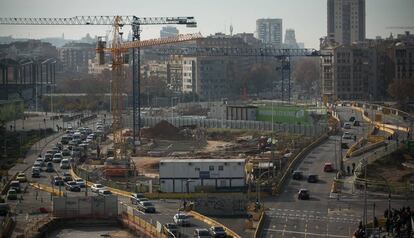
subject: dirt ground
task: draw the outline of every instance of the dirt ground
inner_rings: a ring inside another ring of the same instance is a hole
[[[222,141],[213,141],[209,140],[208,142],[207,140],[207,145],[199,152],[212,152],[223,149],[224,148],[227,146],[233,145],[234,143]]]

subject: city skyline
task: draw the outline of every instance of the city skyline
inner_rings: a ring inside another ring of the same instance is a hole
[[[229,33],[230,24],[234,26],[234,33],[255,32],[257,18],[283,18],[283,39],[286,28],[295,28],[297,42],[305,42],[306,47],[319,48],[319,38],[327,35],[327,0],[308,1],[304,0],[278,1],[262,0],[254,3],[245,1],[230,0],[225,2],[219,2],[215,0],[196,4],[187,0],[175,1],[174,4],[164,3],[158,0],[142,4],[132,1],[105,2],[89,1],[85,3],[79,0],[72,1],[67,4],[63,1],[50,2],[46,0],[28,1],[19,0],[11,2],[3,2],[0,11],[0,17],[68,17],[82,15],[120,15],[153,16],[194,16],[198,23],[198,28],[177,27],[182,33],[199,31],[205,36],[219,32]],[[366,0],[366,38],[374,38],[378,35],[386,38],[391,33],[396,34],[405,32],[401,29],[387,29],[388,26],[409,26],[414,21],[414,17],[411,13],[414,8],[414,2],[409,0],[390,1],[386,0]],[[0,26],[0,36],[12,36],[16,38],[28,38],[61,37],[63,32],[67,39],[79,39],[87,34],[103,36],[111,27],[68,26],[63,28],[59,26]],[[143,39],[158,38],[161,27],[153,26],[143,26]],[[130,32],[127,27],[126,33]]]

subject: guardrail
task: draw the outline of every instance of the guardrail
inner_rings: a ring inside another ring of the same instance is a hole
[[[254,234],[254,238],[260,238],[262,234],[262,231],[264,223],[266,217],[266,213],[263,211],[261,214],[259,221]]]
[[[40,190],[53,194],[55,196],[64,196],[64,192],[61,190],[51,187],[47,186],[37,183],[30,183],[31,186]]]
[[[211,226],[220,226],[224,228],[229,238],[230,237],[237,238],[241,238],[239,235],[229,228],[218,222],[197,212],[193,211],[191,211],[187,213],[187,214],[191,215],[193,218],[203,222]]]

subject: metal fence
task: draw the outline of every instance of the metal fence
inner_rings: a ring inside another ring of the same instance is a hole
[[[163,120],[167,121],[173,125],[177,127],[191,126],[195,126],[205,128],[220,128],[241,129],[256,130],[269,131],[273,131],[286,133],[301,134],[307,136],[313,137],[317,137],[328,131],[327,125],[313,125],[291,124],[281,124],[269,122],[263,121],[253,121],[231,120],[210,119],[187,117],[142,117],[142,122],[143,126],[151,127]]]

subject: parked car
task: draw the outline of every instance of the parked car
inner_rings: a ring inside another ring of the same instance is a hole
[[[314,174],[310,174],[312,175],[309,175],[307,181],[310,183],[317,183],[318,181],[318,175]]]
[[[163,233],[169,237],[169,238],[172,237],[177,237],[178,235],[178,228],[176,224],[172,223],[167,223],[163,225]]]
[[[40,178],[41,173],[39,169],[32,169],[32,172],[31,177],[34,178]]]
[[[308,190],[306,189],[300,189],[298,193],[298,199],[301,200],[308,200],[310,199],[310,195]]]
[[[96,193],[100,192],[98,191],[101,190],[105,189],[105,186],[101,184],[93,184],[91,187],[91,191]]]
[[[17,200],[17,191],[14,189],[12,188],[8,190],[6,198],[8,199],[6,200]]]
[[[210,226],[209,232],[210,230],[210,235],[215,238],[226,238],[227,236],[226,232],[224,228],[220,226],[212,226],[211,228]]]
[[[60,168],[63,169],[68,169],[70,168],[70,164],[68,159],[62,159],[62,161],[60,163]]]
[[[27,182],[27,178],[25,174],[26,173],[19,172],[21,173],[18,173],[17,177],[16,175],[16,180],[20,182],[20,183]]]
[[[185,226],[190,225],[190,221],[189,217],[190,218],[187,214],[183,213],[177,213],[179,214],[175,214],[173,218],[174,223],[181,226]]]
[[[147,201],[141,201],[141,202],[137,204],[137,208],[142,211],[146,213],[155,213],[156,211],[155,207],[154,206],[151,202]]]
[[[79,178],[74,180],[81,188],[85,188],[86,186],[85,181],[82,179]]]
[[[16,180],[14,180],[10,182],[10,186],[9,187],[10,189],[14,189],[15,191],[19,193],[20,191],[21,193],[21,189],[20,182]]]
[[[144,198],[144,195],[140,193],[132,193],[130,197],[130,200],[132,204],[137,204],[141,201],[140,199]]]
[[[62,159],[62,154],[60,153],[55,153],[53,157],[52,162],[56,163],[60,163]]]
[[[106,195],[112,195],[112,192],[110,190],[106,189],[100,189],[98,192],[99,196],[100,195],[108,196]]]
[[[328,162],[324,164],[324,172],[333,172],[334,170],[333,164],[329,162]]]
[[[304,177],[303,176],[302,172],[298,171],[294,171],[292,175],[292,178],[295,180],[300,180]]]
[[[54,167],[52,162],[48,162],[46,165],[46,167],[45,171],[48,172],[54,172]]]
[[[205,229],[195,229],[194,232],[194,237],[197,238],[211,238],[212,236],[210,234],[209,230]]]
[[[81,190],[80,186],[74,181],[68,181],[67,183],[66,181],[65,189],[69,191],[76,192],[80,192]]]

